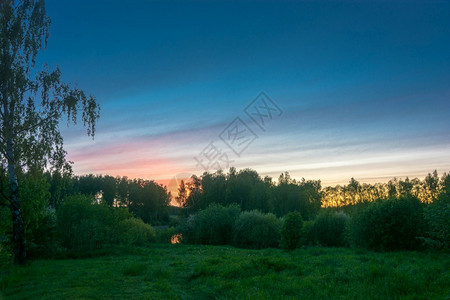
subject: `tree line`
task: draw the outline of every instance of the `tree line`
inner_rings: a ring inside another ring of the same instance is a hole
[[[132,213],[147,223],[157,225],[168,221],[168,209],[171,199],[171,194],[167,191],[167,187],[160,184],[152,180],[136,179],[130,179],[127,177],[115,177],[107,175],[93,175],[73,176],[69,174],[61,175],[61,172],[46,172],[41,175],[34,174],[34,176],[43,176],[43,180],[48,183],[49,192],[48,205],[56,209],[64,203],[65,198],[71,195],[79,194],[92,196],[97,203],[102,203],[109,207],[125,207]],[[33,176],[29,173],[28,176]]]
[[[373,248],[386,238],[371,230],[387,224],[395,224],[401,231],[391,228],[383,229],[384,233],[392,231],[393,241],[404,241],[402,245],[388,244],[387,249],[408,245],[407,249],[414,248],[418,241],[415,236],[419,234],[429,243],[448,247],[448,231],[450,188],[450,175],[444,174],[440,179],[436,171],[427,175],[424,180],[411,180],[418,183],[405,188],[405,180],[392,180],[385,184],[372,185],[385,192],[378,197],[365,198],[365,186],[352,178],[343,191],[352,201],[331,206],[327,200],[329,189],[338,189],[340,186],[321,188],[320,181],[302,179],[298,181],[285,172],[275,181],[268,177],[261,177],[255,170],[231,168],[227,174],[221,171],[195,176],[180,185],[176,199],[181,206],[175,211],[170,205],[172,196],[165,187],[151,180],[135,179],[105,175],[94,175],[74,176],[70,173],[30,170],[17,172],[17,177],[21,185],[20,193],[26,238],[26,246],[32,255],[53,253],[62,247],[69,249],[93,249],[116,243],[139,244],[155,239],[155,232],[149,225],[159,225],[174,226],[165,235],[182,233],[186,242],[213,244],[229,244],[248,247],[261,247],[290,244],[289,239],[282,232],[300,239],[299,243],[329,246],[341,246],[364,241]],[[13,226],[7,207],[0,207],[0,254],[7,249],[13,250]],[[0,179],[2,193],[7,193],[8,174],[2,173]],[[296,213],[299,224],[285,223],[285,216]],[[417,195],[435,195],[430,203],[427,198],[419,199]],[[415,194],[415,186],[422,187],[422,193]],[[263,238],[270,236],[270,240]],[[297,230],[301,226],[301,232]]]
[[[201,177],[194,175],[187,182],[181,181],[176,200],[180,206],[184,207],[189,214],[203,209],[213,203],[223,205],[237,204],[243,210],[258,210],[265,213],[273,213],[278,216],[282,216],[291,211],[300,211],[304,219],[310,219],[317,213],[321,206],[321,184],[320,180],[307,180],[303,179],[299,181],[292,179],[288,172],[282,173],[275,183],[272,178],[265,176],[263,179],[255,170],[249,169],[245,169],[238,171],[232,167],[226,175],[222,170],[212,173],[205,172]]]
[[[411,195],[418,198],[425,203],[430,203],[437,198],[439,194],[443,191],[445,186],[448,186],[449,176],[445,172],[440,178],[436,170],[429,174],[422,180],[418,178],[410,179],[407,177],[404,179],[393,178],[386,183],[377,183],[373,184],[361,183],[352,178],[347,185],[326,186],[322,191],[322,202],[324,207],[333,207],[350,205],[354,205],[363,202],[372,202],[378,199],[385,199]]]

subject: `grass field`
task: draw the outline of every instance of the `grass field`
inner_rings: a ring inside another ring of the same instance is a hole
[[[109,253],[90,258],[51,260],[37,260],[24,267],[9,265],[3,266],[0,275],[0,289],[3,299],[206,299],[211,298],[224,299],[237,298],[260,299],[294,298],[313,299],[446,299],[450,297],[450,258],[448,254],[412,252],[378,253],[340,248],[310,248],[287,252],[278,249],[248,250],[226,247],[156,244],[148,247],[112,249]]]

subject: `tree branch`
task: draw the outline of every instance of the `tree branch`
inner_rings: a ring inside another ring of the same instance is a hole
[[[57,117],[57,116],[61,114],[61,110],[60,112],[56,112],[53,114],[48,116],[44,119],[41,120],[35,124],[31,126],[23,128],[13,133],[14,135],[18,135],[25,132],[28,132],[40,126],[50,120]]]

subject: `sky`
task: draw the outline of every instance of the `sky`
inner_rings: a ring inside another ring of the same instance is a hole
[[[65,146],[75,174],[98,174],[155,180],[169,186],[172,179],[234,166],[238,169],[251,168],[276,180],[281,172],[288,171],[293,178],[320,179],[323,186],[347,183],[352,176],[363,183],[385,182],[392,178],[422,177],[436,169],[441,173],[450,171],[450,1],[348,1],[342,2],[248,1],[129,1],[46,0],[47,12],[52,21],[47,49],[38,56],[38,63],[61,68],[64,80],[95,96],[101,107],[101,113],[94,141],[81,125],[62,128]]]

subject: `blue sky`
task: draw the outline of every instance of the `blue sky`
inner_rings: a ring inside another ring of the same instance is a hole
[[[393,177],[422,177],[435,169],[441,172],[450,171],[450,84],[450,3],[445,1],[380,2],[376,1],[316,2],[272,1],[65,1],[47,0],[47,12],[52,20],[51,33],[47,49],[39,56],[39,62],[60,67],[65,80],[96,96],[102,107],[97,133],[94,141],[88,138],[81,126],[63,128],[68,158],[73,161],[76,174],[95,173],[154,179],[164,182],[178,174],[201,174],[204,170],[194,161],[211,142],[231,159],[235,168],[254,168],[261,174],[276,177],[283,171],[289,171],[294,178],[321,179],[324,185],[346,183],[352,176],[363,182],[385,181]],[[238,116],[257,137],[238,157],[218,136]],[[243,111],[262,91],[283,111],[282,115],[267,119],[266,130],[261,130]]]

